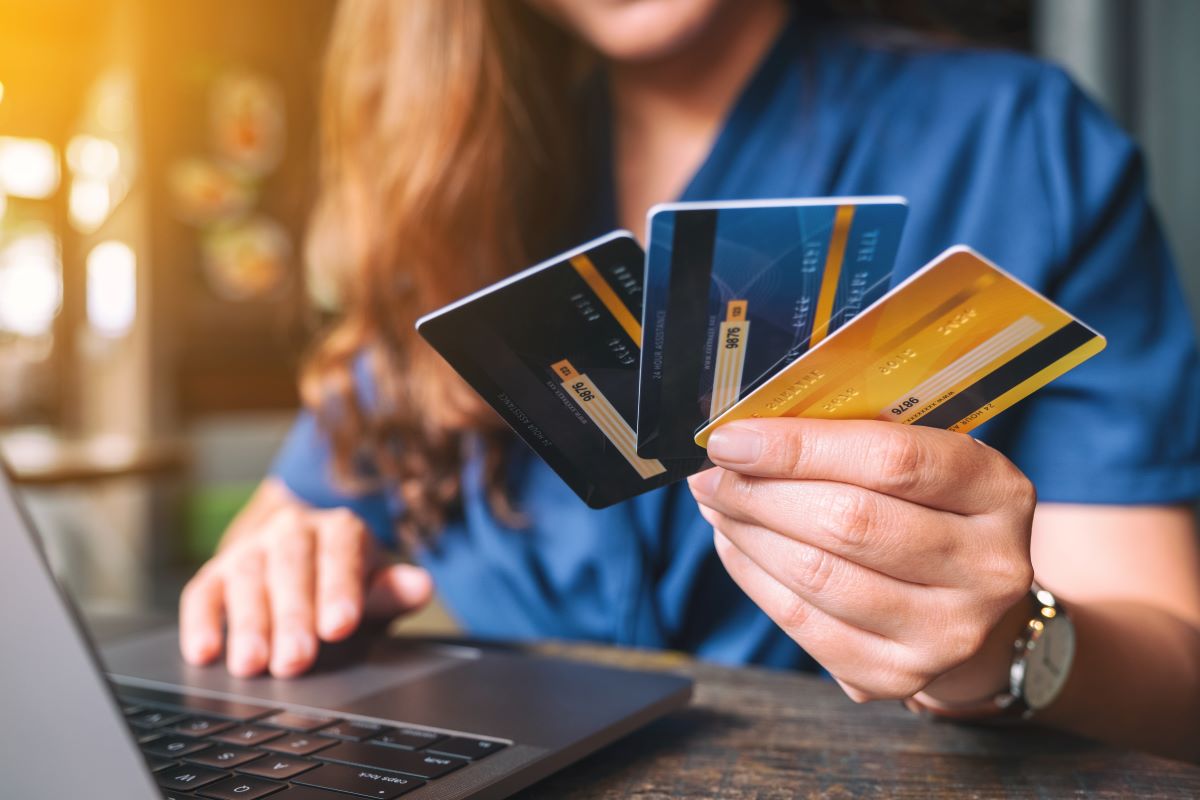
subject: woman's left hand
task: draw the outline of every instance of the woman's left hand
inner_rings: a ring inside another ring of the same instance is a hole
[[[1027,595],[1033,579],[1029,542],[1036,495],[1029,480],[1003,455],[970,437],[941,430],[876,421],[829,421],[786,418],[733,422],[718,429],[709,440],[708,455],[718,467],[692,477],[689,482],[705,519],[713,525],[716,549],[730,575],[755,603],[838,680],[853,700],[908,698],[977,654],[1005,614]],[[993,685],[978,687],[979,697],[1001,688]],[[1010,645],[1016,630],[1004,633]]]

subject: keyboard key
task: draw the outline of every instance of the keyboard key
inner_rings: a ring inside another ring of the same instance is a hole
[[[421,786],[425,782],[412,777],[370,769],[332,764],[324,764],[314,770],[305,773],[294,779],[295,783],[338,791],[381,800],[389,800]]]
[[[163,735],[153,730],[141,731],[137,729],[134,729],[136,739],[139,745],[143,745],[157,740],[163,738]]]
[[[152,773],[156,773],[165,769],[176,766],[178,762],[162,759],[155,757],[147,757],[146,760],[149,768]]]
[[[157,690],[119,686],[117,690],[122,702],[168,709],[179,712],[188,712],[184,715],[202,715],[213,716],[238,722],[247,722],[267,716],[279,710],[268,706],[262,706],[250,703]]]
[[[447,756],[402,750],[396,748],[365,743],[343,742],[319,754],[322,761],[333,761],[397,772],[402,772],[424,778],[437,778],[465,765],[467,761]]]
[[[398,728],[392,730],[388,730],[372,738],[371,741],[389,746],[415,750],[429,747],[445,738],[443,735],[430,731],[413,728]]]
[[[283,784],[252,777],[240,776],[231,777],[202,789],[198,792],[200,796],[217,800],[256,800],[283,788]]]
[[[324,749],[336,744],[337,740],[304,734],[294,733],[272,741],[262,746],[265,750],[293,755],[308,755]]]
[[[210,736],[224,731],[234,727],[234,723],[213,718],[193,717],[184,720],[172,726],[171,730],[180,735],[197,738]]]
[[[357,742],[387,732],[383,727],[362,723],[356,723],[344,721],[340,721],[335,724],[321,730],[321,735]]]
[[[211,747],[211,743],[189,739],[182,738],[164,737],[143,746],[143,752],[149,755],[165,758],[180,758]]]
[[[231,769],[258,759],[265,755],[262,751],[230,746],[220,745],[209,749],[187,758],[190,762],[212,767],[227,769]]]
[[[284,736],[284,732],[280,730],[256,725],[245,725],[224,732],[212,738],[216,740],[230,744],[250,746],[256,746],[280,737]]]
[[[155,729],[174,724],[184,719],[186,715],[175,712],[162,710],[147,710],[128,718],[128,723],[136,728],[145,729]]]
[[[342,720],[330,718],[310,716],[284,711],[260,720],[260,723],[304,733],[310,733]]]
[[[464,737],[453,737],[429,748],[432,751],[470,760],[477,760],[485,757],[504,748],[505,744],[492,741],[475,739]]]
[[[285,780],[293,777],[316,766],[316,762],[284,756],[271,756],[239,769],[239,772],[262,777],[280,780]]]
[[[157,773],[155,777],[161,787],[169,790],[186,791],[193,790],[227,777],[229,773],[191,765],[180,765],[180,766]]]

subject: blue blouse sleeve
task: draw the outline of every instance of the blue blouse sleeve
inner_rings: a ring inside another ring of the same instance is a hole
[[[298,417],[276,457],[269,473],[283,482],[288,489],[301,500],[317,508],[348,508],[366,522],[378,540],[386,546],[395,542],[392,505],[382,491],[357,495],[346,492],[336,487],[331,470],[332,461],[328,439],[320,430],[314,416],[304,410]]]
[[[1055,268],[1046,286],[1056,301],[1107,337],[1107,350],[994,421],[985,436],[1008,454],[1034,482],[1045,501],[1123,504],[1159,504],[1190,500],[1200,495],[1200,363],[1197,356],[1196,333],[1168,248],[1148,200],[1142,162],[1134,143],[1056,69],[1044,80],[1036,102],[1041,167],[1050,220],[1022,235],[1051,235]]]

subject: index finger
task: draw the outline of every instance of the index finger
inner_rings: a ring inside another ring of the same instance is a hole
[[[179,614],[181,652],[187,662],[198,665],[207,664],[215,660],[222,650],[224,610],[224,587],[221,579],[214,571],[203,569],[185,585],[181,596]]]
[[[938,509],[968,514],[985,512],[1001,505],[1012,486],[1009,480],[1020,473],[996,451],[965,435],[938,429],[871,420],[827,420],[792,418],[738,420],[716,429],[708,441],[708,456],[715,464],[745,475],[782,479],[827,480],[851,484]]]

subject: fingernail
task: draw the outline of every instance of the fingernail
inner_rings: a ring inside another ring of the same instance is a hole
[[[705,497],[709,497],[715,494],[720,477],[720,471],[717,469],[709,469],[691,476],[688,481],[693,493]]]
[[[339,633],[343,631],[354,623],[357,612],[356,608],[348,600],[334,602],[324,610],[324,628],[327,633]]]
[[[239,674],[243,675],[256,673],[262,669],[265,664],[267,656],[267,649],[262,637],[256,634],[239,634],[230,640],[231,660],[236,667]]]
[[[306,660],[309,654],[310,649],[308,640],[304,637],[296,636],[285,636],[280,644],[278,655],[280,663],[290,665]]]
[[[403,579],[405,600],[409,603],[414,605],[425,602],[432,592],[432,582],[429,574],[422,569],[405,565]]]
[[[312,643],[308,637],[296,635],[282,636],[272,655],[271,672],[279,677],[290,677],[300,672],[312,659]]]
[[[194,663],[203,663],[213,658],[219,647],[218,641],[212,634],[204,633],[193,636],[187,643],[188,660]]]
[[[707,448],[710,459],[716,463],[735,465],[752,464],[759,459],[762,448],[761,434],[753,427],[731,423],[718,428],[710,437]]]

